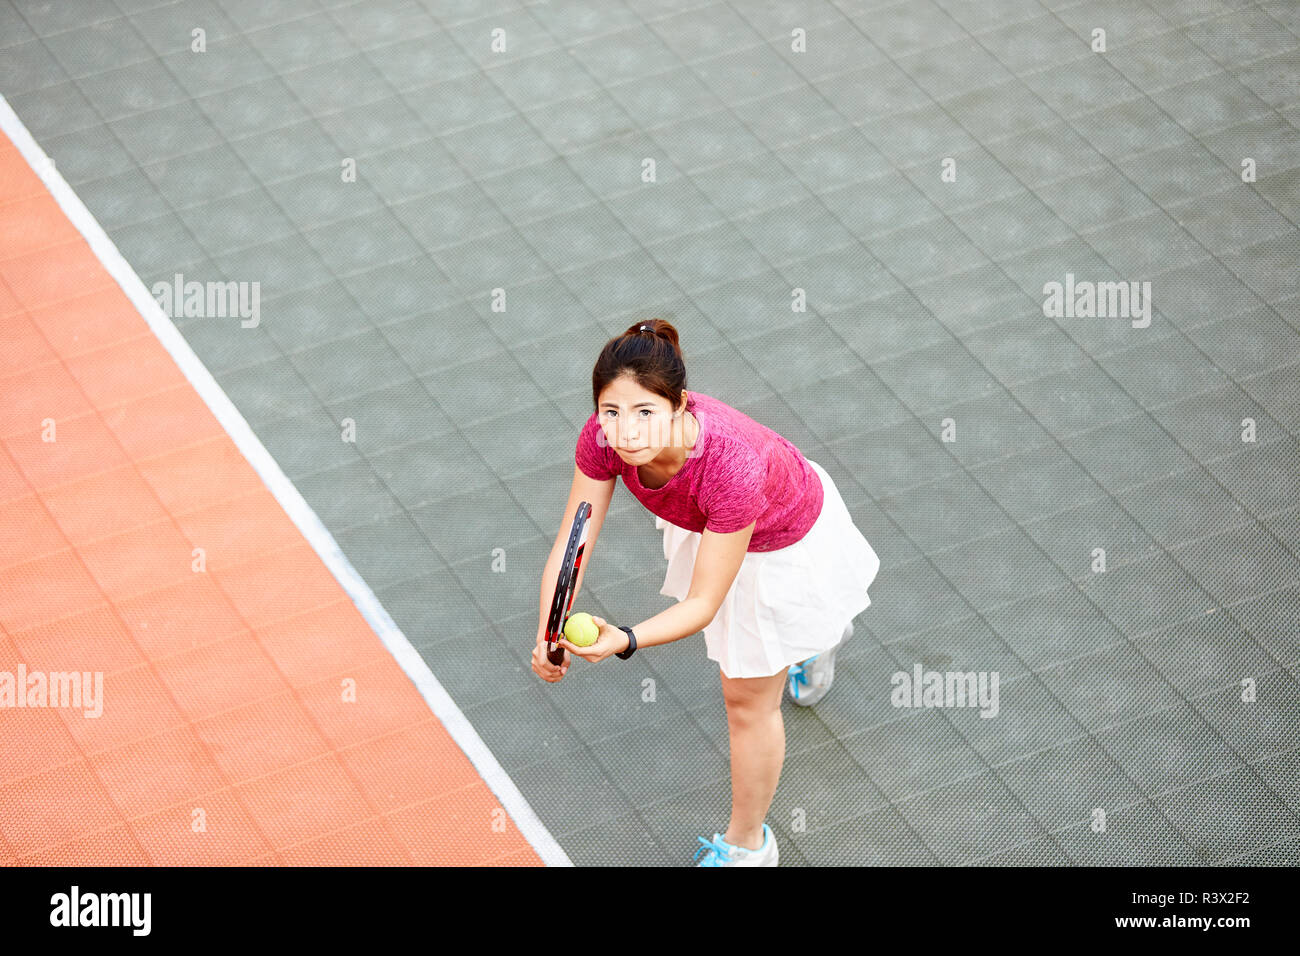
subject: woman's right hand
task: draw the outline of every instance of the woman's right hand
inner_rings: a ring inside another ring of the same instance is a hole
[[[543,679],[549,682],[558,682],[566,674],[571,662],[571,655],[567,650],[563,650],[564,659],[562,665],[556,666],[550,662],[547,655],[546,635],[544,630],[538,632],[536,644],[532,658],[532,667],[535,673]]]

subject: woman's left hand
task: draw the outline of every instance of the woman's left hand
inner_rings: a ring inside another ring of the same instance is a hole
[[[588,662],[595,663],[615,654],[625,651],[630,643],[630,638],[623,630],[606,622],[603,618],[593,615],[592,619],[599,629],[598,638],[594,644],[584,647],[573,644],[564,637],[557,642],[569,651],[571,655],[582,658]]]

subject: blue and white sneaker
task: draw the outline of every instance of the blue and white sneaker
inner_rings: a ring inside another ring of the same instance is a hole
[[[793,702],[801,706],[811,706],[819,701],[829,690],[833,681],[836,653],[853,633],[853,625],[850,621],[839,643],[829,651],[823,652],[789,667],[787,678],[787,688]]]
[[[699,836],[698,841],[703,845],[696,851],[697,867],[749,866],[777,866],[779,855],[773,831],[765,822],[763,828],[764,842],[758,850],[752,850],[730,844],[723,839],[722,835],[715,832],[712,841]]]

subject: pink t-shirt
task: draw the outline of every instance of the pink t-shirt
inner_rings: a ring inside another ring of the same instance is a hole
[[[584,474],[599,481],[621,476],[627,488],[649,511],[686,530],[726,533],[740,530],[758,520],[747,550],[753,552],[773,551],[796,543],[811,529],[821,511],[824,496],[821,481],[797,447],[777,433],[720,400],[689,390],[687,407],[700,423],[700,435],[681,469],[661,489],[647,489],[640,483],[637,466],[625,462],[605,440],[598,412],[594,412],[583,427],[576,446],[575,462]]]

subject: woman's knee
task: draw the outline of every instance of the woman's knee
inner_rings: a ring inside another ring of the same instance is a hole
[[[784,671],[769,677],[740,679],[722,678],[724,697],[729,722],[747,722],[766,718],[780,709],[785,676]]]

